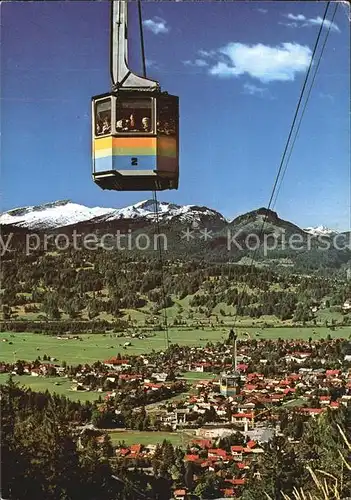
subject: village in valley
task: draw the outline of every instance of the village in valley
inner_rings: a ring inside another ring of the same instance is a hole
[[[0,372],[16,376],[55,377],[57,386],[62,379],[70,379],[71,391],[84,392],[94,391],[98,399],[93,405],[91,422],[72,422],[72,428],[80,440],[86,433],[93,435],[102,444],[106,438],[112,442],[111,461],[130,471],[137,469],[146,475],[157,472],[157,461],[168,442],[173,454],[178,452],[178,468],[172,462],[173,499],[185,499],[201,485],[207,474],[214,474],[219,483],[215,486],[224,498],[236,498],[241,496],[247,485],[260,478],[259,464],[263,460],[268,444],[283,435],[289,443],[298,444],[302,438],[304,423],[328,413],[345,410],[351,406],[351,346],[349,341],[331,337],[323,340],[254,340],[246,335],[237,336],[231,329],[227,342],[214,344],[210,342],[204,347],[188,347],[172,345],[167,351],[135,356],[122,353],[92,365],[69,366],[65,363],[60,365],[48,356],[34,362],[0,363]],[[62,341],[70,341],[70,336],[63,336]]]

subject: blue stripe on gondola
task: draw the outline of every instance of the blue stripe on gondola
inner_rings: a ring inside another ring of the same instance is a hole
[[[115,170],[156,170],[157,166],[157,155],[152,155],[148,156],[142,155],[138,157],[136,156],[124,156],[120,155],[118,156],[112,156],[100,158],[95,158],[94,163],[95,168],[94,171],[97,172],[101,172]]]

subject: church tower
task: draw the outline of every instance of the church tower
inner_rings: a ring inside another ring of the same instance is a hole
[[[232,368],[229,370],[222,373],[220,379],[220,390],[221,394],[227,397],[239,395],[240,391],[241,379],[240,374],[237,369],[237,335],[232,329],[229,334],[229,342],[233,344],[232,364]]]

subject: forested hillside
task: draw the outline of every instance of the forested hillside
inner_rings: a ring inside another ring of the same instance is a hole
[[[335,276],[329,277],[274,271],[268,268],[228,263],[212,263],[202,260],[170,259],[164,260],[162,268],[157,256],[132,255],[100,249],[95,251],[71,250],[66,251],[44,252],[39,251],[26,255],[18,251],[6,255],[2,262],[1,277],[1,296],[3,320],[53,321],[57,320],[114,322],[122,327],[136,319],[144,325],[161,323],[161,310],[166,304],[174,325],[185,325],[202,318],[217,324],[231,317],[242,317],[265,321],[269,316],[281,322],[321,324],[332,323],[333,319],[339,323],[348,324],[349,317],[343,305],[351,296],[351,283]]]

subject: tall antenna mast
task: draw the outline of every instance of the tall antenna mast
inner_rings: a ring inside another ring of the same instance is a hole
[[[237,335],[238,334],[234,333],[233,342],[233,367],[235,373],[237,370]]]

